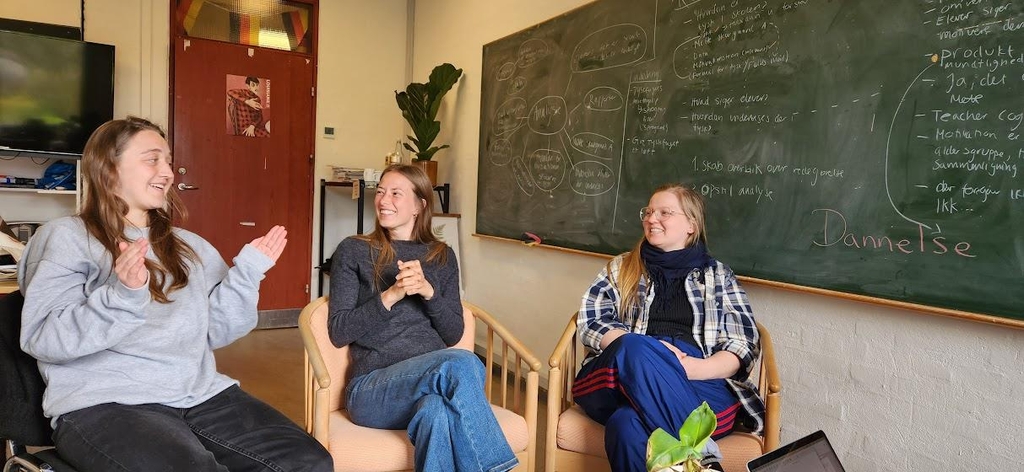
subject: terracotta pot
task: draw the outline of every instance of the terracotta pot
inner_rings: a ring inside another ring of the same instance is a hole
[[[427,161],[423,160],[416,160],[414,159],[411,164],[419,167],[424,170],[431,182],[431,185],[435,187],[438,185],[437,180],[437,162],[432,160]]]

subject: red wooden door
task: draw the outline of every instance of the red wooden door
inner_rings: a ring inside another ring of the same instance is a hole
[[[301,308],[309,301],[312,222],[313,108],[314,63],[307,55],[194,38],[179,38],[174,40],[172,150],[179,192],[189,212],[189,218],[177,224],[209,240],[229,263],[244,244],[264,234],[274,225],[284,225],[288,231],[288,244],[280,259],[261,284],[259,309]],[[257,112],[254,135],[234,134],[231,107],[248,107],[231,97],[248,86],[244,77],[258,78],[257,102],[263,109]]]

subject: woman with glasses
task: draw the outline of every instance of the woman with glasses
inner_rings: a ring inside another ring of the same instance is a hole
[[[690,413],[706,400],[719,421],[712,439],[723,437],[742,421],[745,429],[757,433],[763,428],[764,406],[748,376],[760,351],[758,333],[747,298],[730,268],[712,257],[707,250],[703,199],[691,188],[669,184],[657,189],[640,213],[644,234],[633,250],[615,257],[600,273],[584,295],[576,326],[580,337],[589,353],[573,384],[573,397],[589,417],[605,426],[605,446],[612,470],[644,471],[647,439],[659,427],[675,435]],[[707,441],[704,463],[719,471],[721,455],[714,441]]]

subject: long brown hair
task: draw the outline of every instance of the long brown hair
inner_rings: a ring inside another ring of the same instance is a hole
[[[120,188],[118,166],[123,153],[135,135],[146,130],[157,132],[160,136],[166,138],[165,134],[159,126],[145,119],[130,116],[125,119],[109,121],[101,126],[91,135],[84,148],[82,160],[82,172],[86,185],[83,205],[79,215],[91,236],[97,239],[111,255],[113,263],[120,255],[119,242],[127,240],[124,234],[126,217],[129,211],[128,205],[116,192]],[[172,186],[167,193],[167,204],[165,208],[147,210],[150,244],[158,260],[146,259],[145,265],[150,274],[149,281],[149,291],[153,299],[161,303],[169,303],[168,294],[188,285],[189,270],[186,260],[197,261],[197,257],[193,249],[173,232],[171,216],[172,211],[184,220],[188,214]]]
[[[432,232],[433,194],[433,188],[427,174],[418,166],[395,164],[387,167],[381,174],[381,178],[391,172],[396,172],[407,178],[412,183],[414,196],[424,203],[423,208],[416,217],[415,223],[412,233],[412,241],[430,246],[425,262],[436,263],[442,265],[447,262],[447,245],[438,239]],[[387,229],[381,226],[379,220],[375,220],[374,231],[368,235],[358,237],[368,241],[372,251],[376,251],[377,255],[374,265],[374,285],[376,290],[383,290],[383,271],[385,267],[393,262],[395,258],[395,254],[390,233]]]
[[[617,279],[613,281],[619,289],[621,297],[619,308],[620,313],[626,313],[640,308],[640,301],[637,295],[640,277],[648,275],[640,253],[641,246],[645,240],[645,235],[637,243],[631,252],[627,253],[623,258]],[[670,192],[678,198],[682,211],[693,223],[695,231],[687,238],[686,245],[688,247],[698,240],[707,245],[705,221],[705,202],[699,193],[693,189],[679,184],[667,184],[656,189],[652,195],[662,192]],[[614,273],[609,275],[614,277]]]

